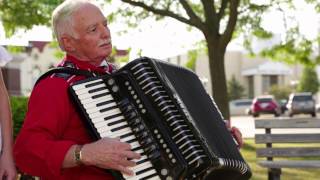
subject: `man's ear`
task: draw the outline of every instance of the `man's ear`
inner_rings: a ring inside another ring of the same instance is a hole
[[[74,45],[74,41],[71,36],[67,35],[63,35],[61,38],[61,42],[66,52],[73,52],[75,50]]]

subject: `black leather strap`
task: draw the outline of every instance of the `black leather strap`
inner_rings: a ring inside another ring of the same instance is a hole
[[[35,84],[36,85],[43,79],[55,73],[62,77],[68,77],[74,75],[80,76],[84,76],[88,78],[90,77],[94,77],[95,75],[95,74],[89,71],[77,69],[69,67],[56,67],[51,69],[39,77]]]

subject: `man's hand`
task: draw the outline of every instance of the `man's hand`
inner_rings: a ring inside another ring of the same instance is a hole
[[[229,130],[234,138],[235,138],[238,144],[238,146],[239,148],[243,147],[243,142],[242,135],[239,129],[235,127],[231,127],[231,129],[229,129]]]
[[[231,127],[230,121],[229,120],[225,120],[225,123],[228,129],[237,142],[239,148],[243,147],[243,143],[242,134],[239,129],[235,127]]]
[[[131,146],[127,143],[120,142],[119,139],[109,138],[103,138],[93,143],[84,145],[81,152],[82,158],[82,162],[86,165],[93,165],[101,168],[108,169],[112,169],[120,171],[125,174],[129,175],[133,175],[133,171],[128,168],[135,166],[135,162],[131,161],[133,159],[139,159],[141,156],[137,153],[131,151]]]

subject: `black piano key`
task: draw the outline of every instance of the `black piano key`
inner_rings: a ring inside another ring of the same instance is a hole
[[[131,143],[137,141],[137,140],[138,139],[134,138],[128,141],[127,142],[127,143]]]
[[[96,92],[107,89],[107,87],[102,87],[94,89],[88,91],[88,93],[92,93]]]
[[[119,123],[127,121],[124,119],[120,119],[120,120],[112,122],[107,124],[108,126],[112,126]]]
[[[120,126],[116,128],[111,129],[111,132],[113,132],[126,128],[131,126],[127,125],[122,125],[124,126]]]
[[[121,139],[134,135],[134,134],[135,133],[131,132],[124,135],[121,135],[120,138]]]
[[[105,96],[110,94],[110,92],[105,92],[107,93],[103,93],[96,95],[92,96],[92,99],[94,99]]]
[[[137,165],[141,164],[148,161],[150,160],[147,158],[144,159],[136,162],[136,166]],[[141,153],[141,155],[142,155],[142,154]]]
[[[153,167],[149,167],[145,169],[143,169],[141,170],[136,172],[136,173],[134,174],[139,175],[150,170],[155,169]]]
[[[159,174],[155,173],[150,175],[149,175],[140,179],[141,180],[145,180],[150,179],[150,178],[158,175]]]
[[[103,81],[99,81],[100,82],[91,83],[84,86],[87,88],[92,87],[103,83]]]
[[[132,151],[137,151],[143,148],[140,146],[132,149],[130,150]]]
[[[116,109],[118,107],[116,106],[112,106],[110,107],[104,108],[98,111],[102,112],[111,111],[109,110]]]
[[[115,114],[104,118],[106,121],[110,119],[115,118],[122,115],[121,113],[117,113],[119,114]]]
[[[115,102],[114,100],[110,100],[102,102],[96,104],[97,107],[104,105],[105,105]]]

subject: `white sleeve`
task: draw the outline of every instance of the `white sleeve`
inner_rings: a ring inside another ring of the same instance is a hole
[[[10,55],[4,47],[0,46],[0,66],[3,66],[7,63],[12,60],[12,56]]]

